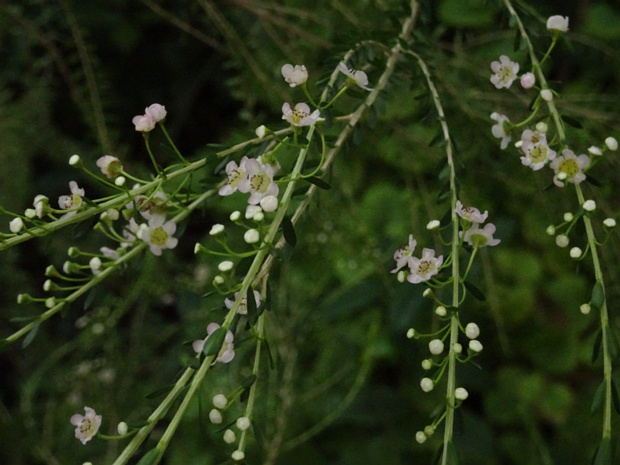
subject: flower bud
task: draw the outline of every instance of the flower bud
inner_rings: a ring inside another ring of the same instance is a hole
[[[407,332],[406,337],[409,339],[411,339],[415,337],[415,332],[414,328],[409,328]]]
[[[439,228],[440,226],[440,221],[438,220],[432,220],[426,225],[427,230],[435,230]]]
[[[423,431],[417,431],[415,437],[416,441],[420,444],[422,444],[426,441],[427,437]]]
[[[556,231],[556,230],[555,226],[551,225],[547,227],[546,232],[547,234],[551,236],[555,235]]]
[[[240,217],[241,217],[241,213],[238,211],[233,211],[230,216],[230,220],[233,222],[235,222],[239,221]]]
[[[218,394],[213,397],[213,404],[216,408],[220,409],[224,409],[227,405],[227,399],[225,395],[222,394]]]
[[[11,232],[15,234],[19,233],[24,226],[23,220],[19,217],[17,217],[10,221],[9,226]]]
[[[236,440],[236,436],[234,432],[232,430],[228,429],[227,429],[224,434],[223,438],[224,440],[227,444],[231,444],[235,442]]]
[[[245,455],[243,451],[239,450],[235,450],[231,455],[231,458],[236,461],[242,461],[245,457]]]
[[[244,235],[244,241],[249,244],[254,244],[260,241],[260,235],[257,229],[249,229]]]
[[[272,212],[278,209],[278,200],[276,196],[272,195],[269,195],[264,197],[260,200],[260,205],[262,209],[266,212]]]
[[[70,157],[69,162],[70,166],[81,166],[81,159],[79,155],[75,154]]]
[[[595,146],[592,146],[588,148],[588,151],[591,155],[596,156],[601,156],[602,154],[602,152],[600,148]]]
[[[541,133],[545,133],[548,131],[548,127],[546,123],[541,121],[536,124],[536,130]]]
[[[126,422],[119,422],[117,426],[117,431],[120,436],[121,434],[121,436],[126,434],[128,430],[128,426]]]
[[[565,235],[564,235],[561,234],[556,236],[556,243],[559,247],[564,248],[568,246],[569,242],[569,238]]]
[[[215,409],[212,409],[209,413],[209,418],[211,422],[215,424],[219,424],[222,423],[223,419],[221,414],[219,410]]]
[[[564,212],[563,218],[565,222],[569,222],[573,220],[574,219],[574,215],[570,212],[566,212],[565,214]]]
[[[234,265],[232,261],[227,261],[222,261],[218,266],[219,271],[223,272],[227,272],[232,270]]]
[[[429,351],[434,355],[438,355],[442,353],[444,349],[444,343],[439,339],[434,339],[429,342]]]
[[[429,378],[425,377],[420,382],[421,389],[425,392],[429,392],[433,390],[434,386],[434,382]]]
[[[574,247],[570,249],[569,253],[570,257],[574,259],[578,259],[580,258],[582,254],[582,250],[578,247]]]
[[[255,131],[256,136],[260,139],[263,139],[265,136],[267,132],[267,129],[265,125],[260,125]]]
[[[224,232],[225,228],[225,226],[221,224],[214,224],[211,229],[209,233],[211,236],[215,236],[220,234],[220,233]]]
[[[474,339],[469,342],[469,349],[474,352],[477,353],[481,352],[483,348],[482,344],[477,340]]]
[[[546,101],[549,102],[553,100],[553,93],[548,89],[543,89],[540,93],[541,98]]]
[[[591,212],[595,210],[596,208],[596,202],[593,200],[586,200],[583,205],[583,209],[586,211]]]
[[[520,81],[521,84],[524,89],[529,89],[533,87],[536,81],[536,79],[533,73],[529,72],[527,72],[521,76]]]
[[[250,421],[248,417],[243,416],[239,418],[238,418],[236,422],[236,425],[239,430],[243,431],[247,430],[250,426]]]
[[[432,368],[433,364],[432,360],[430,359],[426,359],[421,362],[421,365],[424,370],[428,370]]]
[[[478,325],[472,322],[466,325],[465,332],[466,336],[470,339],[475,339],[479,336],[480,332]]]
[[[462,353],[462,351],[463,349],[461,344],[457,342],[453,344],[452,349],[454,352],[454,353],[458,354]]]
[[[580,312],[585,315],[589,314],[591,310],[591,306],[589,303],[585,303],[580,306]]]
[[[122,187],[125,183],[126,182],[126,178],[123,176],[117,176],[114,180],[114,184],[118,187]]]
[[[617,141],[614,137],[609,137],[605,139],[605,144],[609,150],[613,151],[617,150],[618,146],[618,142]]]
[[[447,312],[446,308],[443,306],[439,306],[435,309],[435,313],[439,316],[442,317],[446,316]]]
[[[611,218],[606,218],[603,222],[604,226],[608,228],[613,228],[616,226],[616,222],[615,219]]]
[[[464,388],[460,387],[455,389],[455,398],[459,400],[463,400],[467,399],[468,395],[468,391]]]

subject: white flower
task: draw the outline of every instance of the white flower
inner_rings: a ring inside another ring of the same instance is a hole
[[[96,163],[106,177],[111,179],[116,177],[123,171],[123,166],[119,159],[116,157],[108,155],[103,155],[105,156],[99,158]]]
[[[226,166],[226,172],[228,179],[226,184],[220,188],[218,193],[222,196],[226,196],[231,194],[237,190],[239,182],[246,177],[246,169],[245,165],[248,160],[247,156],[244,156],[241,160],[239,165],[234,161],[230,161]]]
[[[152,253],[157,256],[161,255],[163,249],[172,249],[176,247],[178,243],[178,239],[173,237],[177,227],[175,222],[172,221],[164,222],[164,217],[154,216],[149,220],[148,227],[140,232],[140,237],[144,242],[148,244]]]
[[[226,396],[222,394],[218,394],[213,397],[213,404],[216,408],[220,409],[224,409],[227,405],[228,401]]]
[[[136,131],[141,132],[149,132],[153,130],[156,124],[155,120],[151,116],[147,115],[137,115],[131,120],[134,125]]]
[[[468,395],[468,391],[464,388],[460,387],[455,389],[455,398],[458,400],[463,400],[467,399]]]
[[[589,166],[590,162],[588,155],[583,154],[576,156],[572,150],[568,149],[564,149],[561,156],[556,157],[549,166],[555,171],[554,182],[558,187],[563,187],[567,181],[568,182],[578,184],[585,180],[586,176],[582,171]]]
[[[596,202],[593,200],[586,200],[583,205],[583,209],[586,211],[591,212],[595,210],[596,208]]]
[[[229,363],[235,357],[234,346],[234,334],[229,330],[227,330],[223,344],[218,354],[213,363],[219,362],[224,363]],[[195,340],[192,344],[193,350],[197,353],[201,353],[207,340],[213,332],[220,328],[220,325],[216,323],[210,323],[207,327],[207,337],[203,340]]]
[[[617,140],[613,137],[608,137],[605,139],[605,143],[608,149],[612,151],[614,151],[618,149],[618,144]]]
[[[496,88],[509,88],[517,77],[517,74],[519,70],[519,64],[511,61],[509,57],[502,55],[500,57],[500,61],[493,61],[491,64],[491,68],[494,74],[489,78]]]
[[[522,142],[521,149],[525,155],[521,159],[523,165],[528,166],[535,171],[541,169],[549,161],[553,160],[556,156],[556,152],[550,149],[547,143],[546,134],[543,132],[527,129],[522,133],[521,140]]]
[[[351,68],[350,70],[344,62],[340,62],[338,66],[338,70],[354,81],[357,85],[363,89],[368,91],[372,91],[372,89],[367,87],[368,83],[368,78],[365,72]]]
[[[536,81],[535,75],[531,72],[527,72],[521,76],[520,81],[521,84],[524,89],[529,89],[533,87]]]
[[[553,99],[553,93],[548,89],[544,89],[540,91],[540,95],[542,99],[548,102],[552,101]]]
[[[424,248],[422,252],[422,257],[419,259],[415,257],[410,257],[409,262],[409,266],[411,273],[408,275],[407,280],[412,283],[418,283],[426,281],[438,273],[440,267],[443,262],[443,256],[435,257],[435,251],[432,249]]]
[[[50,209],[49,204],[49,200],[47,196],[41,195],[37,195],[34,199],[33,204],[36,215],[39,218],[43,218],[43,216],[47,215]]]
[[[442,353],[444,349],[444,342],[439,339],[434,339],[429,342],[429,351],[434,355],[438,355]]]
[[[471,223],[476,223],[480,224],[487,220],[488,214],[488,210],[482,215],[477,208],[471,207],[463,207],[463,205],[458,199],[457,201],[455,211],[462,219]]]
[[[163,220],[165,218],[167,210],[167,197],[162,191],[158,191],[153,195],[149,197],[142,195],[137,195],[132,201],[126,205],[126,208],[130,210],[134,210],[138,208],[140,215],[145,219],[149,220],[155,216],[159,217]]]
[[[493,112],[490,117],[498,123],[492,126],[492,135],[497,138],[501,139],[501,143],[500,147],[502,150],[506,148],[511,139],[511,136],[509,126],[510,121],[506,115],[500,114],[496,112]]]
[[[478,325],[476,323],[470,322],[465,328],[465,332],[466,336],[470,339],[475,339],[479,336],[480,332]]]
[[[464,240],[470,245],[475,247],[494,246],[500,243],[502,241],[493,238],[493,234],[495,233],[496,229],[495,225],[491,223],[487,223],[482,229],[477,225],[469,229],[465,233]]]
[[[11,232],[15,234],[19,233],[24,226],[24,223],[22,219],[23,218],[17,217],[10,221],[9,226]]]
[[[77,209],[81,206],[83,202],[82,198],[85,193],[84,189],[78,187],[77,183],[75,181],[71,181],[69,184],[71,192],[71,195],[64,195],[59,197],[58,202],[61,209],[73,210],[62,216],[67,217],[72,215],[76,213]]]
[[[308,78],[308,73],[305,65],[298,65],[284,64],[281,69],[281,73],[287,83],[292,87],[299,85],[305,84]]]
[[[417,242],[413,239],[413,235],[411,233],[409,236],[409,241],[408,245],[402,247],[397,250],[394,254],[394,259],[396,262],[396,268],[391,271],[393,273],[397,272],[408,263],[409,259],[412,255],[416,246]]]
[[[237,185],[239,192],[246,193],[250,192],[250,196],[247,202],[251,205],[257,205],[263,197],[270,195],[277,196],[279,189],[278,185],[273,180],[276,171],[270,164],[262,164],[254,159],[248,159],[245,165],[247,172],[246,177],[239,181]]]
[[[434,382],[429,378],[425,377],[420,381],[420,385],[423,391],[425,392],[429,392],[433,390],[434,386]]]
[[[96,415],[96,412],[92,408],[84,407],[85,415],[75,414],[70,419],[70,423],[76,427],[75,432],[75,437],[85,444],[93,438],[97,433],[102,421],[102,415]]]
[[[247,295],[242,298],[242,299],[237,310],[236,314],[247,315]],[[256,290],[252,290],[255,301],[255,306],[256,308],[260,307],[261,303],[261,298],[260,293]],[[230,309],[233,307],[234,303],[238,297],[238,291],[234,295],[234,299],[225,299],[224,303],[227,308]]]
[[[262,213],[262,208],[258,205],[248,205],[246,208],[245,215],[244,215],[246,219],[252,219],[257,215],[261,213]]]
[[[145,115],[148,116],[156,123],[160,122],[164,120],[167,114],[165,107],[159,104],[155,103],[145,109]]]
[[[286,120],[293,125],[298,127],[314,125],[319,119],[320,113],[318,109],[311,113],[310,108],[306,103],[297,103],[293,110],[288,102],[283,104],[282,109],[283,114],[282,119]]]
[[[546,26],[548,30],[552,31],[567,32],[569,29],[569,17],[563,17],[560,15],[555,15],[548,18]]]

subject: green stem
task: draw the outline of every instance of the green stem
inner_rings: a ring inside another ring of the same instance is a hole
[[[178,149],[169,135],[167,131],[163,122],[160,122],[159,125],[163,132],[166,138],[173,149],[175,153],[181,162],[182,164],[186,165],[190,164],[188,162],[182,155]]]

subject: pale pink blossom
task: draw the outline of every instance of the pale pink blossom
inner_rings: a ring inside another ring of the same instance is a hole
[[[70,423],[76,427],[75,432],[75,437],[85,444],[93,438],[97,433],[101,425],[102,419],[101,415],[96,415],[96,412],[92,408],[84,407],[85,415],[75,414],[70,419]]]
[[[273,180],[276,171],[270,164],[261,164],[255,159],[248,159],[245,164],[246,176],[238,182],[237,187],[239,192],[251,194],[248,200],[249,205],[257,205],[263,197],[271,195],[277,196],[279,189],[278,185]]]
[[[227,196],[233,193],[238,189],[238,185],[241,180],[246,178],[246,164],[248,160],[248,156],[244,156],[240,161],[239,165],[234,161],[230,161],[226,166],[226,173],[228,178],[227,183],[220,188],[218,193],[222,196]]]
[[[96,163],[106,177],[111,179],[117,177],[123,171],[123,166],[119,159],[116,157],[108,155],[103,155],[105,156],[99,158]]]
[[[519,70],[519,64],[511,61],[509,57],[502,55],[500,57],[500,61],[493,61],[491,64],[491,68],[494,74],[489,78],[496,88],[509,88],[517,77],[517,74]]]
[[[156,103],[151,105],[145,109],[145,116],[148,116],[156,123],[163,121],[166,117],[167,113],[165,107]]]
[[[408,281],[415,284],[429,280],[430,278],[438,273],[439,269],[443,262],[443,256],[435,257],[435,251],[432,249],[424,248],[422,252],[422,258],[410,257],[408,262],[410,273],[407,277]]]
[[[234,334],[228,329],[223,344],[213,363],[219,362],[224,363],[229,363],[235,357],[234,346]],[[207,340],[213,332],[220,328],[220,325],[216,323],[210,323],[207,327],[207,337],[203,340],[195,340],[192,344],[194,352],[201,353]]]
[[[283,114],[282,119],[286,120],[293,125],[300,127],[314,125],[319,120],[320,112],[318,109],[311,113],[310,108],[306,103],[297,103],[293,110],[288,102],[283,104],[282,109]]]
[[[281,72],[286,82],[292,87],[306,83],[308,76],[307,68],[303,65],[296,65],[286,64],[281,67]]]
[[[360,70],[350,69],[347,66],[344,62],[340,62],[338,66],[338,70],[354,81],[357,85],[363,89],[368,91],[372,91],[374,89],[367,87],[369,82],[367,76],[365,72]]]
[[[416,247],[417,243],[412,234],[409,234],[409,240],[408,245],[402,247],[397,250],[394,254],[394,259],[396,262],[396,268],[391,271],[393,273],[397,272],[408,263],[409,259],[412,255]]]
[[[484,222],[488,216],[488,210],[483,215],[476,207],[464,207],[461,202],[457,200],[456,205],[455,212],[464,220],[471,223],[476,223],[480,224]]]

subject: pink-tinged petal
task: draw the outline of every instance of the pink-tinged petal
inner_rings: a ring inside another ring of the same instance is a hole
[[[192,347],[195,353],[201,353],[204,347],[205,341],[206,340],[196,340],[192,342]]]

